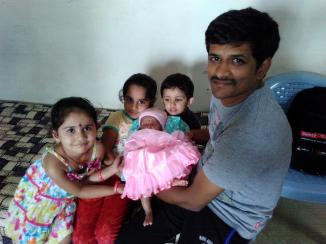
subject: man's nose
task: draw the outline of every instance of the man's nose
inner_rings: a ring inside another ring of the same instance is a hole
[[[220,63],[216,65],[215,71],[215,75],[220,79],[228,79],[226,78],[230,77],[231,72],[228,64],[226,63],[228,62],[220,62]]]

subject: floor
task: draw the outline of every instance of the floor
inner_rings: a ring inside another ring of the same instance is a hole
[[[258,244],[326,244],[326,205],[307,203],[281,198],[276,209],[275,210],[273,218],[269,221],[266,227],[253,243]]]

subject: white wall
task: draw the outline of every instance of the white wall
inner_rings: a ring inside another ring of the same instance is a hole
[[[208,81],[206,75],[206,54],[204,42],[204,31],[211,20],[221,13],[231,9],[237,9],[252,6],[260,10],[269,12],[279,23],[282,40],[269,75],[294,70],[305,70],[325,74],[326,55],[326,13],[326,1],[322,0],[272,0],[243,0],[239,1],[221,0],[167,0],[161,1],[137,0],[0,0],[0,99],[52,103],[61,97],[74,95],[88,97],[95,105],[110,108],[122,108],[118,98],[118,92],[124,82],[131,74],[141,72],[149,74],[159,82],[167,75],[176,72],[182,72],[191,76],[195,83],[195,93],[196,101],[192,108],[196,111],[208,109],[210,95]]]

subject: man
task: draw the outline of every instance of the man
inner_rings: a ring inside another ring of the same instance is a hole
[[[260,232],[271,217],[280,195],[282,184],[290,162],[292,137],[290,128],[285,115],[280,107],[274,99],[268,87],[264,86],[263,79],[270,67],[272,58],[278,47],[279,39],[278,24],[267,14],[251,8],[239,10],[232,10],[221,15],[211,22],[206,31],[206,46],[208,53],[208,75],[213,96],[211,102],[209,117],[209,131],[210,139],[207,144],[196,175],[192,184],[188,187],[174,187],[158,194],[158,199],[153,225],[144,229],[141,225],[143,216],[137,216],[126,225],[119,236],[118,243],[163,243],[176,233],[180,232],[180,238],[178,243],[247,243]]]

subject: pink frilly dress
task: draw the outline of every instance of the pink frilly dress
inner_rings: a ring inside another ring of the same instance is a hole
[[[199,151],[185,135],[180,131],[173,132],[172,134],[162,131],[148,129],[144,129],[134,132],[128,139],[125,144],[123,176],[126,182],[124,191],[121,197],[127,197],[134,200],[137,200],[144,197],[148,197],[161,191],[170,188],[174,179],[183,179],[189,175],[193,166],[196,165],[200,157]]]

